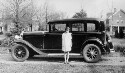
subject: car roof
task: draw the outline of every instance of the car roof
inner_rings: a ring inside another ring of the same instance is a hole
[[[97,18],[69,18],[71,19],[67,19],[55,20],[49,21],[48,24],[61,23],[66,23],[77,22],[90,21],[103,21],[101,19]]]

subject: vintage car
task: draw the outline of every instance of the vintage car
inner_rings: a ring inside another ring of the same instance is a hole
[[[104,21],[101,20],[96,18],[88,18],[76,19],[72,18],[74,19],[68,19],[56,20],[50,21],[48,22],[48,26],[49,30],[47,31],[42,31],[26,32],[20,33],[22,34],[21,37],[15,40],[16,45],[13,46],[11,50],[11,54],[13,58],[17,61],[21,62],[24,61],[29,58],[34,56],[35,55],[47,55],[55,53],[53,54],[59,54],[63,53],[62,48],[62,35],[65,31],[65,28],[68,27],[70,28],[70,33],[72,33],[72,49],[70,53],[71,54],[73,53],[83,57],[86,62],[98,62],[100,59],[102,54],[107,52],[111,52],[110,51],[111,48],[112,50],[113,46],[109,35],[108,37],[105,30],[105,26]]]

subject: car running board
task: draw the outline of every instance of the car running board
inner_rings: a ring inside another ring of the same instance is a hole
[[[60,55],[64,55],[64,53],[50,53],[52,54],[48,54],[48,56]],[[69,53],[69,55],[80,55],[82,54],[74,53]]]

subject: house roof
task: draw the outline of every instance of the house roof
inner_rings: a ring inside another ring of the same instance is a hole
[[[118,13],[120,11],[125,14],[125,11],[121,9],[119,10],[112,14],[114,15],[111,14],[108,18],[109,19],[113,18],[111,17],[113,16]]]

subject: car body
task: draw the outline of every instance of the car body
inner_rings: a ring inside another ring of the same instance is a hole
[[[23,35],[22,33],[21,38],[16,40],[16,45],[12,47],[11,54],[12,52],[12,57],[17,61],[24,61],[28,58],[33,56],[37,54],[41,55],[45,54],[56,53],[63,53],[62,48],[62,35],[65,31],[65,28],[68,27],[70,28],[70,32],[72,35],[72,49],[70,53],[74,53],[79,54],[84,58],[86,62],[98,62],[101,57],[102,54],[108,52],[110,52],[110,49],[114,47],[113,46],[111,40],[109,35],[108,37],[105,30],[105,26],[104,21],[101,20],[96,18],[88,18],[76,19],[72,18],[74,19],[69,19],[55,20],[48,22],[49,30],[47,31],[43,31],[27,32],[23,32]],[[108,44],[109,43],[111,44]]]

